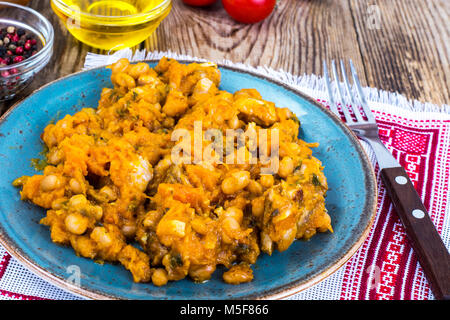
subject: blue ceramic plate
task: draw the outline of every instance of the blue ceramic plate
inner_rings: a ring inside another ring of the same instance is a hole
[[[254,281],[236,286],[225,284],[221,278],[223,269],[219,268],[208,283],[197,284],[187,279],[170,283],[166,286],[158,288],[150,284],[133,283],[131,274],[120,265],[107,264],[101,265],[87,259],[76,256],[71,248],[59,246],[51,242],[48,228],[37,223],[44,214],[44,210],[20,199],[19,191],[10,184],[19,176],[37,174],[31,165],[31,159],[37,158],[42,150],[40,135],[50,121],[61,118],[66,114],[73,114],[84,107],[96,107],[103,87],[111,87],[109,69],[100,68],[71,75],[47,85],[13,107],[0,119],[0,166],[2,173],[0,184],[0,241],[13,256],[38,275],[62,288],[82,296],[92,298],[141,299],[227,299],[282,298],[309,287],[331,274],[353,255],[367,236],[375,214],[376,202],[376,184],[372,168],[361,146],[352,132],[327,110],[309,98],[282,83],[240,70],[221,66],[222,78],[221,89],[233,92],[243,88],[256,88],[265,99],[275,102],[278,107],[287,107],[296,113],[302,124],[299,137],[308,142],[319,142],[320,146],[314,151],[314,155],[323,162],[329,186],[326,203],[335,233],[324,233],[316,235],[309,241],[295,241],[286,252],[274,252],[272,257],[262,253],[254,267]],[[69,266],[78,266],[81,273],[80,286],[73,284],[70,277],[75,269]]]

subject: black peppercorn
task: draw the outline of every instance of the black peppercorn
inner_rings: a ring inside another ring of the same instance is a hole
[[[8,26],[0,29],[0,64],[4,65],[8,65],[20,62],[30,57],[38,52],[38,41],[35,35],[22,28],[17,28],[13,26]]]

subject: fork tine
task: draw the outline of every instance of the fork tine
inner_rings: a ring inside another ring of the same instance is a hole
[[[351,107],[355,116],[357,120],[357,122],[364,122],[364,120],[353,97],[352,91],[347,77],[345,68],[343,60],[340,60],[340,64],[342,75],[343,77],[346,90],[351,103]]]
[[[357,75],[356,70],[352,62],[352,60],[349,61],[351,71],[357,90],[361,104],[362,107],[367,118],[369,122],[375,122],[375,119],[368,105],[364,95],[362,89],[359,79]]]
[[[330,78],[328,72],[326,61],[324,60],[323,62],[324,76],[327,89],[328,92],[330,109],[334,114],[339,115],[339,114],[336,103],[334,99],[332,90],[331,85]]]
[[[353,122],[353,120],[349,112],[344,99],[343,96],[340,84],[339,78],[334,60],[332,60],[332,68],[335,80],[335,82],[337,89],[342,111],[343,111],[346,122]]]

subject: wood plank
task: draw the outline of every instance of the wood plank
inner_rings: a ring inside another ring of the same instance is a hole
[[[364,63],[368,85],[385,90],[399,92],[411,99],[438,104],[450,104],[449,33],[450,3],[444,0],[426,1],[405,0],[387,1],[373,1],[369,3],[355,0],[350,0],[351,8],[354,19],[354,25],[358,34],[359,45]],[[370,28],[369,22],[377,9],[380,14],[380,23],[379,28]]]
[[[161,25],[157,31],[158,45],[150,48],[165,51],[170,50],[174,52],[198,56],[214,60],[228,59],[235,62],[243,62],[254,66],[265,65],[275,69],[282,69],[295,74],[301,74],[322,73],[322,59],[330,60],[334,58],[345,57],[353,59],[358,69],[363,69],[350,9],[347,1],[308,1],[288,0],[279,2],[273,14],[261,23],[250,25],[236,23],[224,11],[220,2],[207,9],[187,7],[176,0],[170,16]]]

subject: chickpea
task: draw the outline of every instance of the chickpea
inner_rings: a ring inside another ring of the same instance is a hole
[[[274,182],[274,177],[271,175],[261,175],[260,180],[260,184],[265,188],[269,188],[273,186]]]
[[[250,173],[247,171],[237,171],[239,172],[234,172],[231,176],[223,180],[221,187],[222,187],[222,191],[226,194],[232,194],[237,192],[243,189],[249,184],[250,180]]]
[[[245,265],[237,265],[235,266],[234,266],[223,274],[223,280],[227,283],[236,285],[241,283],[250,282],[253,278],[253,273],[251,269],[247,266]]]
[[[208,225],[206,223],[205,225],[205,220],[200,218],[196,218],[191,221],[191,226],[194,231],[202,235],[206,235],[209,231]]]
[[[136,84],[134,78],[129,75],[125,73],[119,73],[117,74],[112,76],[112,79],[113,83],[114,83],[121,87],[125,87],[129,89],[135,88],[136,86]]]
[[[240,171],[232,173],[232,178],[233,176],[236,180],[237,178],[238,183],[240,186],[245,185],[243,188],[247,186],[250,180],[250,173],[247,171]]]
[[[264,197],[259,197],[254,199],[253,199],[251,203],[252,207],[252,212],[253,216],[258,217],[262,215],[264,213],[265,201]]]
[[[77,194],[83,193],[83,189],[82,186],[76,179],[72,178],[69,182],[69,186],[72,191]]]
[[[189,270],[189,275],[194,281],[201,282],[210,279],[212,274],[215,270],[216,269],[215,265],[208,265],[192,266],[192,264]]]
[[[152,278],[152,283],[157,286],[162,286],[167,284],[168,280],[168,276],[167,271],[161,268],[157,268],[153,273]]]
[[[143,85],[152,84],[156,82],[156,80],[153,76],[144,74],[145,75],[140,75],[138,79],[138,83],[139,85]]]
[[[259,195],[263,193],[263,186],[262,188],[261,184],[254,180],[250,180],[248,187],[248,190],[252,193],[256,195]]]
[[[147,213],[143,221],[143,223],[144,227],[149,228],[155,228],[161,217],[161,213],[155,210],[152,210]]]
[[[68,215],[67,215],[64,221],[66,227],[68,231],[74,234],[79,235],[83,234],[86,230],[88,226],[89,221],[88,218],[87,218],[82,215],[78,213],[72,213]]]
[[[108,246],[111,245],[112,241],[111,237],[108,233],[104,227],[95,227],[92,231],[90,237],[95,241],[100,244],[104,246]]]
[[[61,151],[56,148],[54,148],[48,153],[47,158],[48,162],[51,164],[56,165],[60,163],[62,159],[63,156]]]
[[[228,217],[233,219],[237,221],[239,223],[241,223],[243,218],[243,211],[240,209],[236,207],[229,207],[228,209],[224,211],[224,216],[228,218]]]
[[[236,114],[235,116],[227,121],[230,128],[232,129],[236,129],[240,127],[240,121]]]
[[[45,192],[51,191],[59,187],[60,183],[59,179],[57,176],[53,175],[50,175],[46,176],[41,180],[40,185],[41,189]]]
[[[224,219],[222,224],[224,232],[230,237],[233,238],[236,233],[240,231],[240,226],[239,222],[235,219],[230,217],[228,217]]]
[[[153,105],[153,108],[157,111],[161,111],[161,107],[162,108],[160,104],[161,103],[157,103]]]
[[[129,66],[129,60],[125,58],[122,58],[112,65],[111,68],[113,73],[125,72]]]
[[[67,200],[66,198],[60,198],[62,199],[57,199],[52,202],[51,206],[53,210],[59,210],[63,208],[64,204]]]
[[[135,225],[131,223],[127,223],[122,226],[122,232],[126,237],[130,237],[135,235],[136,231],[136,225]]]
[[[231,177],[224,179],[221,185],[221,187],[222,191],[226,194],[232,194],[239,190],[235,187],[235,180]]]
[[[89,211],[92,216],[97,221],[101,220],[101,219],[103,215],[103,210],[101,206],[95,205],[96,206],[91,206]]]
[[[280,177],[285,178],[291,174],[293,174],[292,173],[294,169],[294,161],[289,157],[283,157],[283,158],[280,162],[278,174]]]
[[[114,201],[117,199],[117,195],[115,191],[110,187],[109,186],[105,186],[99,190],[99,194],[103,197],[105,197],[108,201],[109,202]]]
[[[131,76],[135,79],[137,79],[142,75],[146,74],[150,69],[149,65],[146,63],[140,63],[133,65],[129,68],[128,73]]]
[[[70,206],[76,208],[81,208],[87,205],[87,200],[85,196],[81,194],[77,194],[79,195],[75,195],[70,198],[69,203]]]

